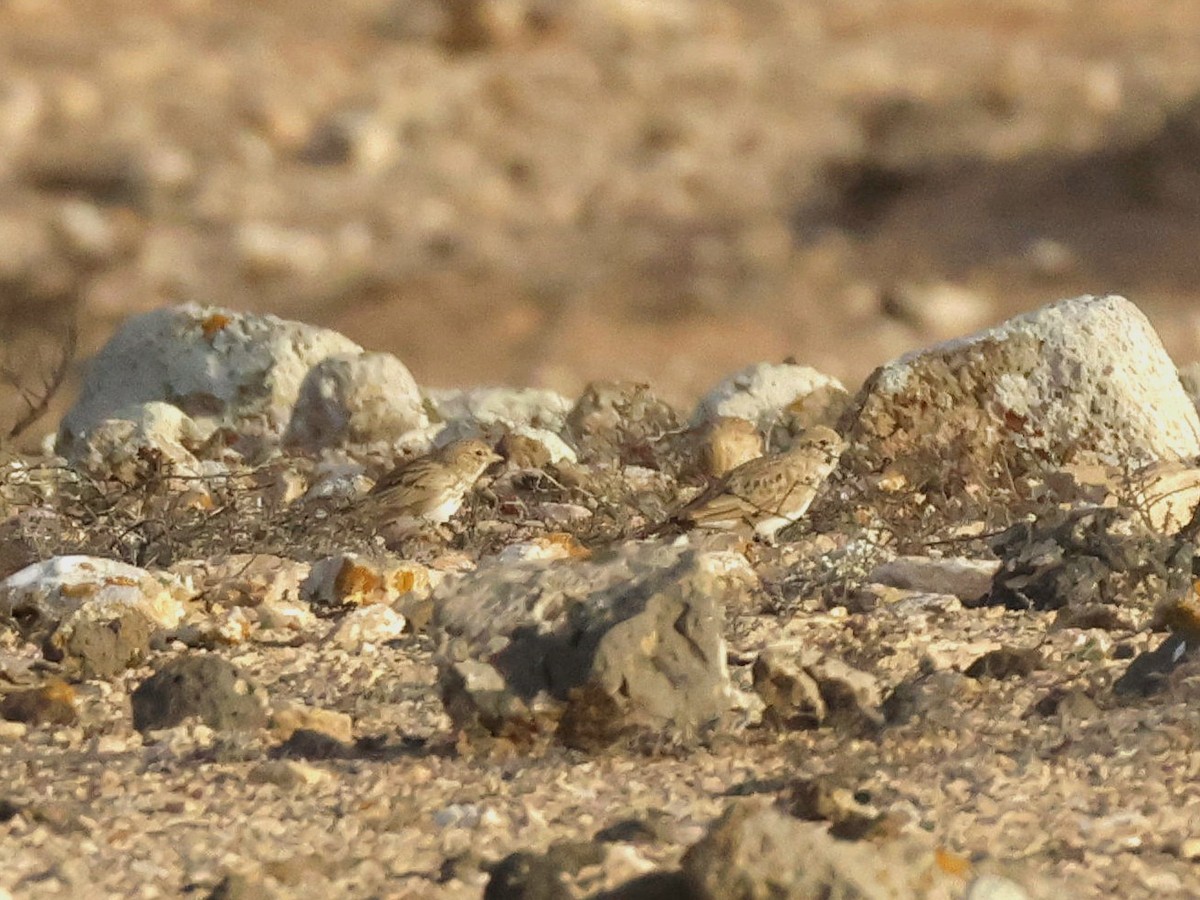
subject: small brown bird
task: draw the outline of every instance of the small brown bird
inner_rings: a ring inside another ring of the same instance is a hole
[[[416,527],[423,523],[444,524],[460,509],[465,497],[488,467],[501,459],[485,442],[475,439],[457,440],[425,455],[403,462],[380,478],[362,502],[378,511],[382,521],[403,527]]]
[[[805,514],[821,486],[835,467],[845,443],[835,431],[823,426],[815,426],[807,431],[793,446],[783,453],[752,459],[734,468],[676,513],[672,520],[687,527],[726,530],[747,527],[770,541],[781,528],[798,520]]]

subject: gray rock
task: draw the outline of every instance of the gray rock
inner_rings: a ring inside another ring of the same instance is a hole
[[[875,371],[856,398],[849,438],[857,447],[858,467],[879,471],[893,461],[910,484],[925,484],[933,471],[944,482],[952,475],[980,482],[1010,483],[1014,477],[1070,462],[1105,462],[1125,466],[1158,458],[1175,459],[1200,455],[1200,419],[1158,337],[1144,315],[1132,303],[1119,296],[1085,296],[1060,302],[1013,319],[996,328],[907,355]]]
[[[172,659],[141,683],[131,695],[134,727],[141,732],[173,727],[194,716],[214,730],[245,730],[263,727],[267,721],[265,693],[242,677],[232,664],[217,655],[195,654]]]
[[[989,592],[993,578],[1000,565],[996,561],[960,558],[938,559],[928,557],[904,556],[880,564],[870,573],[870,581],[890,586],[929,594],[952,595],[966,601],[975,601]]]
[[[690,551],[685,547],[629,544],[602,561],[495,563],[438,589],[435,620],[442,638],[443,697],[448,712],[461,729],[481,724],[494,735],[507,718],[524,716],[535,701],[548,700],[561,708],[560,738],[580,744],[604,743],[630,724],[691,730],[717,720],[730,706],[730,685],[722,633],[725,607],[745,603],[758,581],[742,556],[731,553]],[[485,722],[470,717],[483,706]]]
[[[752,667],[753,686],[765,705],[763,716],[765,722],[775,728],[790,729],[817,727],[826,719],[827,709],[816,682],[803,668],[802,661],[779,649],[768,649],[759,654]]]
[[[707,834],[686,852],[681,866],[699,896],[708,900],[808,900],[815,897],[845,898],[859,900],[948,900],[962,896],[963,880],[939,868],[932,843],[921,837],[897,837],[884,843],[839,841],[829,835],[823,825],[791,819],[762,800],[736,800],[710,828]]]
[[[159,628],[138,609],[126,608],[115,611],[107,618],[89,617],[78,623],[64,637],[57,636],[52,649],[47,647],[49,657],[60,656],[84,678],[109,678],[143,661],[149,652],[152,638]]]
[[[876,727],[883,723],[881,689],[873,676],[849,666],[840,660],[817,651],[780,645],[763,651],[756,660],[752,669],[754,688],[765,703],[764,719],[768,724],[781,728],[811,728],[827,723],[849,728]]]
[[[277,440],[288,425],[303,381],[313,367],[332,355],[361,353],[361,348],[337,332],[272,317],[190,304],[157,310],[129,319],[100,351],[91,364],[76,403],[61,423],[57,441],[60,453],[70,456],[74,443],[101,422],[133,406],[158,401],[173,404],[193,419],[207,434],[223,426],[236,434]]]
[[[416,382],[406,367],[394,355],[377,352],[359,352],[334,355],[319,362],[307,373],[301,385],[298,399],[284,438],[285,443],[312,451],[326,447],[394,440],[410,431],[427,427],[429,423]]]

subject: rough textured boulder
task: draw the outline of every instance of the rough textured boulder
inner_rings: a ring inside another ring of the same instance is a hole
[[[394,355],[377,352],[341,354],[324,359],[312,368],[303,380],[297,402],[285,436],[285,443],[310,449],[350,444],[393,440],[413,430],[425,428],[429,423],[414,379],[406,367]]]
[[[267,723],[266,698],[261,690],[241,676],[232,664],[220,657],[208,654],[197,654],[172,659],[141,683],[131,696],[134,727],[141,732],[177,726],[192,716],[198,718],[206,725],[216,730],[244,730],[262,727]]]
[[[458,726],[500,733],[542,700],[563,705],[559,736],[576,744],[604,743],[628,724],[695,729],[717,720],[730,706],[730,685],[722,633],[725,608],[745,602],[758,581],[742,556],[732,553],[691,551],[684,547],[629,544],[604,561],[493,564],[438,590],[435,616],[442,636],[443,694],[447,710]]]
[[[762,432],[768,432],[784,419],[794,419],[802,428],[817,424],[832,425],[844,409],[848,394],[841,382],[810,367],[788,363],[778,364],[760,363],[748,367],[727,377],[710,390],[700,401],[693,416],[693,422],[698,423],[720,417],[734,417],[752,421]]]
[[[178,626],[186,613],[184,601],[192,591],[178,579],[111,560],[81,556],[64,556],[31,565],[0,582],[0,625],[10,624],[27,640],[42,643],[49,656],[64,656],[78,664],[85,676],[108,676],[141,660],[155,631]]]
[[[828,722],[851,729],[870,729],[883,723],[882,693],[874,677],[849,666],[841,660],[818,651],[797,646],[777,645],[766,649],[756,658],[752,671],[754,687],[764,703],[764,721],[774,727],[786,729],[816,727]]]
[[[816,897],[854,898],[858,900],[931,900],[963,896],[966,879],[942,866],[933,844],[919,837],[894,838],[884,843],[838,841],[827,833],[825,826],[793,819],[757,799],[734,802],[711,827],[705,837],[690,848],[683,860],[683,869],[698,896],[710,900],[809,900]]]
[[[331,356],[361,354],[361,347],[336,332],[267,315],[257,315],[189,304],[157,310],[129,319],[93,359],[78,400],[59,426],[58,450],[69,456],[73,444],[103,421],[132,406],[157,401],[173,404],[194,420],[206,434],[223,427],[238,435],[278,439],[289,423],[303,383],[312,368]]]
[[[951,471],[987,482],[987,476],[1007,480],[1054,465],[1094,461],[1126,466],[1157,458],[1173,459],[1200,455],[1200,421],[1159,338],[1144,315],[1130,302],[1119,296],[1084,296],[1051,305],[1013,319],[999,327],[904,356],[876,371],[860,392],[848,423],[859,466],[878,471],[895,462],[910,483],[924,482],[931,470]]]

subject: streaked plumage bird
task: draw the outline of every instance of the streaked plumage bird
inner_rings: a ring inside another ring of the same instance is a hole
[[[485,442],[475,439],[457,440],[425,455],[403,462],[380,478],[362,501],[362,505],[377,513],[380,524],[415,528],[423,523],[443,524],[458,512],[467,494],[491,464],[502,459]]]
[[[793,446],[783,453],[752,459],[734,468],[677,512],[671,521],[685,527],[724,530],[751,529],[758,535],[769,540],[782,528],[800,519],[808,509],[824,481],[834,469],[845,445],[838,433],[824,426],[815,426],[807,431]]]

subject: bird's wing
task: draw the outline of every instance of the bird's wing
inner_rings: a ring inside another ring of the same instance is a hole
[[[409,489],[421,480],[422,474],[429,469],[429,460],[424,457],[418,457],[403,462],[387,472],[378,479],[369,491],[369,495],[375,495],[401,487]]]
[[[719,493],[707,498],[698,498],[683,509],[678,517],[684,521],[700,525],[728,522],[733,523],[748,520],[758,512],[753,504],[741,497],[731,493]]]

